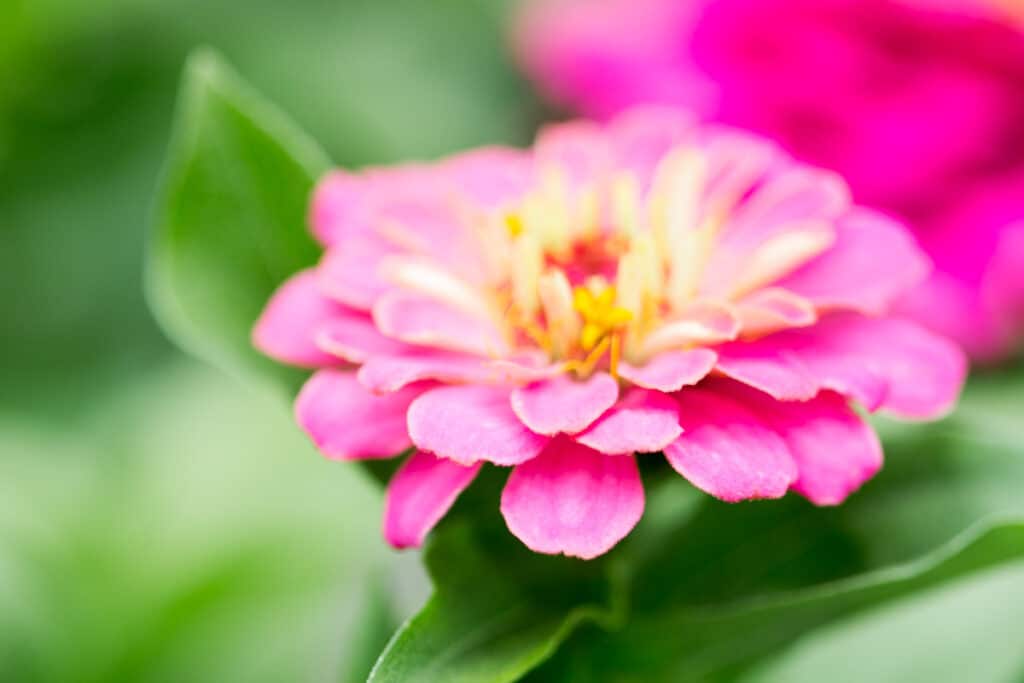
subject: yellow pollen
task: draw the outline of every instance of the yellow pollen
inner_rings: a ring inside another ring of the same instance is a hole
[[[509,235],[514,238],[519,236],[524,232],[525,228],[524,222],[522,216],[517,213],[508,213],[504,218],[505,226]]]
[[[613,376],[616,376],[619,359],[621,354],[622,332],[633,318],[632,312],[625,308],[616,305],[616,291],[614,286],[604,286],[596,296],[591,288],[579,286],[573,290],[573,307],[583,318],[583,325],[580,333],[579,347],[588,354],[585,360],[573,366],[582,375],[589,374],[606,352],[611,351],[610,368]]]

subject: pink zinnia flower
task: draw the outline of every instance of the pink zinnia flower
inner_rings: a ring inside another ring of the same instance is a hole
[[[668,104],[692,109],[708,120],[747,128],[776,139],[800,160],[838,171],[849,183],[857,202],[888,210],[908,221],[937,266],[933,276],[908,296],[901,307],[934,328],[957,338],[979,359],[993,359],[1010,350],[1024,328],[1024,87],[1024,24],[1005,11],[1014,3],[980,0],[542,0],[532,3],[519,32],[520,60],[552,98],[600,119],[638,103]]]
[[[776,147],[740,133],[695,128],[680,113],[641,109],[602,125],[578,122],[547,128],[531,151],[488,147],[429,164],[329,174],[316,189],[311,215],[314,233],[327,249],[318,267],[295,275],[273,297],[254,330],[255,345],[279,361],[318,368],[296,399],[296,419],[326,456],[341,459],[385,458],[415,447],[388,487],[384,527],[386,539],[397,546],[418,545],[485,463],[512,468],[500,502],[509,529],[534,551],[592,558],[607,551],[630,531],[642,515],[644,496],[635,454],[663,452],[670,465],[699,488],[726,501],[781,497],[791,489],[822,505],[837,504],[875,473],[883,462],[879,442],[850,403],[914,418],[932,418],[949,410],[963,381],[964,361],[955,346],[909,322],[886,315],[892,299],[927,274],[927,261],[900,226],[877,214],[851,206],[845,185],[835,175],[796,164]]]

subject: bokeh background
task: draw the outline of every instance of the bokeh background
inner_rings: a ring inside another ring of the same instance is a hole
[[[391,554],[379,538],[380,494],[359,468],[325,462],[293,427],[288,406],[188,359],[165,339],[147,310],[142,285],[145,242],[184,61],[194,46],[214,46],[256,87],[307,129],[340,164],[357,165],[431,156],[490,141],[526,142],[537,117],[534,101],[507,59],[501,23],[510,3],[493,0],[293,0],[0,0],[0,390],[0,681],[339,681],[357,669],[359,638],[385,639],[392,624],[367,634],[366,606],[381,592],[397,617],[417,608],[427,589],[414,554]]]
[[[1,0],[0,5],[0,415],[0,681],[357,681],[364,651],[376,649],[391,623],[374,624],[374,601],[383,600],[391,619],[413,611],[427,591],[414,554],[392,554],[379,539],[380,494],[359,468],[324,462],[292,425],[287,406],[184,357],[166,341],[147,310],[141,283],[147,229],[184,59],[195,46],[213,45],[258,89],[298,121],[342,165],[359,165],[433,156],[485,142],[525,143],[545,113],[508,58],[504,23],[511,0]],[[915,624],[945,621],[958,627],[917,636],[919,653],[959,640],[1002,676],[1024,675],[1020,615],[1024,610],[1024,574],[1019,564],[879,613],[859,616],[811,654],[854,666]],[[770,677],[781,681],[794,672],[784,660]]]

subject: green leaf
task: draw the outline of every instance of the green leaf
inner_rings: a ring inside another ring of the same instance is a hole
[[[432,536],[425,552],[425,560],[436,590],[424,608],[400,629],[380,658],[370,678],[370,683],[436,683],[500,683],[515,681],[549,657],[572,631],[582,623],[599,623],[610,629],[625,619],[624,576],[616,551],[599,563],[533,554],[508,533],[497,512],[496,495],[500,483],[497,471],[490,470],[477,481],[457,510]]]
[[[948,588],[927,592],[891,606],[846,620],[837,625],[808,635],[792,649],[742,680],[752,683],[768,683],[772,681],[854,683],[862,681],[896,680],[906,683],[942,681],[1017,681],[1024,672],[1024,632],[1019,628],[1020,616],[1024,611],[1024,562],[1017,562],[956,583]]]
[[[535,675],[530,681],[563,681],[598,681],[640,680],[649,681],[733,680],[757,660],[779,653],[797,637],[845,615],[936,587],[971,573],[1024,556],[1024,523],[1014,522],[971,530],[949,546],[918,560],[844,581],[743,604],[685,608],[634,618],[624,630],[611,634],[593,631],[577,641],[559,659]],[[767,680],[792,680],[784,676]]]
[[[290,275],[315,263],[320,252],[306,229],[307,202],[315,181],[330,165],[322,152],[280,113],[253,93],[213,54],[202,50],[189,59],[168,161],[158,202],[148,271],[148,292],[151,304],[163,326],[178,343],[204,359],[243,378],[255,377],[292,390],[305,374],[285,367],[257,354],[250,342],[251,327],[271,294]]]

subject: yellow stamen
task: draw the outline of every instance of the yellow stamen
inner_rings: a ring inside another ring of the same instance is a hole
[[[618,332],[611,336],[610,356],[609,369],[613,378],[618,379],[618,369],[621,353],[621,343],[622,333]]]
[[[505,215],[504,219],[506,229],[509,235],[514,238],[517,237],[523,233],[525,228],[523,219],[521,215],[517,213],[510,213]]]
[[[523,332],[547,353],[551,353],[553,349],[553,343],[550,335],[535,322],[529,322],[522,325]]]
[[[611,362],[617,371],[618,361],[621,353],[622,331],[634,317],[632,311],[617,305],[617,298],[615,286],[604,286],[596,296],[590,287],[576,287],[573,293],[573,307],[582,317],[584,321],[579,340],[579,347],[589,355],[577,369],[588,375],[607,350],[612,349]]]
[[[612,340],[608,337],[605,337],[585,358],[583,361],[575,360],[568,361],[565,366],[568,371],[575,371],[580,378],[586,378],[591,374],[599,361],[608,350]]]

